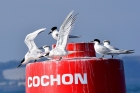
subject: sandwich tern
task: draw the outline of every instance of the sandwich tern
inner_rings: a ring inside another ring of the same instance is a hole
[[[53,28],[52,26],[50,33],[49,31],[48,35],[51,34],[52,34],[52,37],[56,40],[58,40],[58,36],[59,32],[56,26],[54,26]],[[80,38],[82,36],[78,35],[80,36],[72,35],[68,35],[68,38]],[[73,12],[73,11],[72,10],[72,12]],[[72,29],[72,28],[71,27],[71,29]]]
[[[56,47],[49,52],[48,55],[48,56],[52,58],[57,57],[59,57],[59,60],[61,60],[63,56],[67,56],[66,55],[74,53],[76,51],[67,51],[66,48],[67,42],[69,35],[70,32],[73,26],[77,16],[77,14],[75,15],[73,15],[73,11],[71,11],[65,19],[60,28],[57,40]]]
[[[94,48],[96,52],[97,53],[103,56],[102,57],[103,59],[104,55],[112,55],[112,59],[114,55],[125,54],[135,53],[132,51],[128,51],[116,49],[112,49],[105,47],[107,46],[103,46],[100,44],[100,40],[98,39],[93,39],[95,40],[91,42],[94,42]]]
[[[110,49],[111,50],[120,50],[124,52],[124,54],[133,53],[134,53],[134,50],[127,50],[119,49],[115,47],[110,45],[110,41],[108,40],[104,40],[103,42],[104,46]],[[113,56],[112,55],[112,57],[113,57]]]
[[[39,34],[45,30],[47,28],[43,28],[39,29],[31,33],[26,36],[24,41],[28,48],[28,52],[25,54],[25,56],[21,62],[18,66],[19,67],[23,64],[25,64],[29,62],[31,60],[35,60],[35,62],[42,57],[43,57],[44,53],[37,47],[34,41],[34,40],[38,34]]]
[[[54,27],[52,27],[50,33],[49,31],[48,35],[51,34],[52,34],[52,36],[56,41],[58,38],[58,36],[59,32],[56,26]],[[80,38],[82,36],[70,35],[67,37],[72,38]]]
[[[104,40],[103,42],[104,46],[112,50],[119,50],[119,49],[110,45],[110,41],[108,40]]]
[[[44,49],[45,50],[44,55],[44,57],[47,57],[47,59],[50,51],[50,46],[46,45],[43,45],[45,46],[38,48],[40,49]]]

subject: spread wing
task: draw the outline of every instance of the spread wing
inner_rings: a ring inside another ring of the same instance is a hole
[[[31,33],[26,36],[24,41],[27,46],[29,50],[30,51],[35,48],[37,48],[36,44],[35,44],[34,40],[38,34],[39,34],[45,30],[47,28],[42,28],[40,29],[39,29]]]
[[[72,29],[77,16],[77,13],[76,15],[72,15],[73,11],[71,11],[66,18],[61,26],[59,31],[58,38],[56,45],[56,48],[65,49],[66,47],[68,37],[71,30]]]

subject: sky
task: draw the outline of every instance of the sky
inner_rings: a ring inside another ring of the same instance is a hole
[[[83,0],[29,0],[1,0],[0,3],[0,45],[1,43],[0,50],[0,62],[6,62],[12,60],[22,60],[25,54],[28,50],[28,49],[24,42],[25,36],[30,33],[38,29],[43,28],[47,28],[45,32],[40,34],[36,37],[35,42],[38,47],[45,45],[51,45],[56,43],[56,42],[48,33],[53,26],[57,26],[59,28],[67,15],[70,11],[74,10],[74,14],[79,13],[78,17],[77,18],[76,23],[71,33],[71,34],[78,35],[82,35],[82,38],[69,40],[69,42],[88,42],[95,39],[96,38],[101,40],[101,41],[105,40],[109,40],[111,41],[111,45],[118,47],[116,48],[125,49],[135,49],[135,53],[130,55],[133,56],[137,55],[136,56],[140,55],[140,45],[139,41],[140,35],[140,1],[138,0],[87,0],[89,1]]]

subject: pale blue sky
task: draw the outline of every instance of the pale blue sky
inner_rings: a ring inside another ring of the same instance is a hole
[[[0,52],[0,62],[5,62],[11,60],[18,60],[20,61],[24,56],[28,49],[24,42],[24,39],[27,34],[34,31],[35,30],[46,27],[46,32],[43,33],[38,36],[35,40],[36,43],[38,47],[47,44],[47,45],[51,45],[55,43],[56,41],[52,39],[53,38],[49,35],[48,37],[48,32],[50,31],[51,27],[56,26],[60,27],[60,26],[67,15],[71,10],[75,10],[74,13],[79,13],[79,14],[77,18],[75,26],[71,33],[72,34],[78,34],[82,35],[82,38],[78,39],[72,39],[68,42],[87,42],[92,40],[96,38],[100,39],[102,42],[105,38],[106,39],[110,40],[112,45],[122,49],[135,49],[135,53],[131,55],[140,55],[140,41],[139,43],[140,35],[140,1],[138,0],[87,0],[51,0],[1,0],[0,3],[0,45],[1,43]]]

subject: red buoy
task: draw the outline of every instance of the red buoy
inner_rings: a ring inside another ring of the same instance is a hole
[[[96,58],[95,55],[94,46],[93,48],[93,43],[71,43],[67,45],[67,50],[74,51],[85,51],[83,52],[78,52],[74,54],[72,54],[66,57],[60,61],[51,60],[42,62],[39,62],[27,64],[26,69],[26,93],[126,93],[125,82],[124,74],[123,61],[118,59],[104,59]]]

